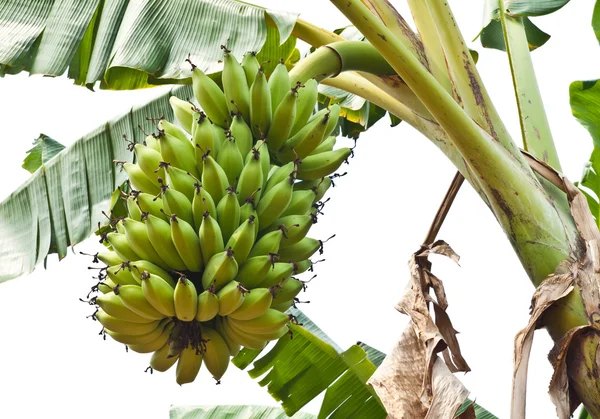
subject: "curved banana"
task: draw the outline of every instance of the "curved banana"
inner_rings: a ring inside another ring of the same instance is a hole
[[[161,212],[168,214],[176,214],[181,219],[188,223],[193,225],[193,217],[192,204],[185,195],[177,190],[172,188],[168,185],[163,183],[161,188],[163,200],[164,210],[161,208]]]
[[[139,260],[130,262],[131,270],[132,274],[138,283],[141,284],[141,275],[145,270],[151,274],[156,275],[160,277],[172,287],[174,288],[176,283],[171,276],[167,271],[152,263],[146,260]]]
[[[223,169],[209,154],[205,154],[204,159],[204,166],[202,174],[202,186],[212,197],[215,202],[219,202],[226,193],[229,184],[227,175]]]
[[[278,167],[274,166],[268,177],[265,187],[263,191],[263,196],[271,190],[274,186],[278,184],[284,180],[289,178],[294,172],[296,166],[294,162],[288,162],[287,164]]]
[[[218,315],[222,316],[226,316],[239,308],[242,304],[245,298],[246,291],[236,280],[232,280],[223,287],[223,288],[216,293],[219,300],[219,308]]]
[[[287,68],[284,63],[283,59],[281,59],[279,64],[275,68],[269,78],[268,83],[271,99],[271,107],[274,111],[276,109],[282,101],[284,97],[289,90],[290,80]]]
[[[173,330],[174,325],[171,321],[164,326],[160,335],[156,339],[152,341],[147,343],[133,344],[128,345],[129,349],[133,350],[134,352],[141,353],[147,353],[154,352],[165,346],[169,339],[172,330]]]
[[[216,219],[217,215],[215,202],[210,194],[197,182],[195,185],[195,193],[194,198],[192,202],[192,209],[194,225],[196,226],[200,226],[204,218],[204,214],[207,210],[209,212],[210,216]]]
[[[153,307],[146,299],[141,287],[137,285],[117,285],[113,291],[120,299],[127,308],[141,316],[151,320],[159,320],[164,318],[165,316]]]
[[[290,319],[289,316],[274,309],[268,309],[264,314],[256,318],[248,320],[239,320],[228,317],[228,322],[233,326],[248,333],[259,334],[263,334],[276,332],[288,323]]]
[[[169,350],[169,344],[165,343],[163,346],[154,352],[150,360],[150,365],[155,371],[164,372],[171,368],[177,360],[180,354],[170,357],[168,356]]]
[[[199,239],[199,238],[194,229],[189,223],[173,214],[171,217],[171,237],[177,251],[189,271],[194,272],[201,272],[204,266]]]
[[[106,251],[101,251],[96,254],[97,259],[99,260],[108,266],[116,265],[120,265],[123,261],[117,256],[116,252]]]
[[[124,163],[122,166],[127,174],[132,187],[138,191],[143,191],[147,193],[157,195],[160,193],[160,189],[142,170],[137,164],[128,163]]]
[[[143,142],[144,145],[151,148],[156,151],[160,153],[160,146],[158,140],[154,134],[150,134],[152,135],[147,135]]]
[[[187,101],[180,99],[175,96],[171,96],[169,100],[172,110],[173,108],[174,115],[176,119],[184,130],[189,134],[192,134],[193,116],[195,108],[194,105]]]
[[[171,269],[178,270],[185,270],[186,266],[184,262],[181,258],[171,238],[171,227],[166,221],[149,214],[146,216],[145,223],[147,232],[150,242],[156,251]]]
[[[256,288],[265,278],[271,268],[273,267],[274,259],[273,255],[264,255],[247,259],[244,263],[239,266],[238,274],[235,279],[242,284],[245,288],[250,289]]]
[[[296,215],[302,215],[309,214],[314,202],[315,194],[312,190],[293,190],[291,201],[285,211],[281,215],[281,217],[284,217]]]
[[[237,195],[238,201],[242,206],[246,200],[252,197],[258,201],[260,198],[262,185],[263,185],[264,176],[262,168],[262,164],[260,158],[260,153],[254,147],[251,152],[251,157],[247,160],[239,178],[237,185]]]
[[[163,201],[160,197],[154,196],[147,193],[139,193],[136,199],[138,205],[141,211],[146,213],[151,214],[165,221],[168,221],[168,217],[160,211],[165,207]]]
[[[123,224],[125,231],[125,235],[130,246],[134,251],[134,252],[141,257],[137,259],[145,259],[163,268],[167,269],[169,268],[168,264],[164,261],[156,251],[150,242],[145,223],[129,219],[125,219]]]
[[[248,257],[253,257],[257,256],[273,254],[278,253],[283,233],[281,229],[266,234],[259,239],[253,247]]]
[[[240,205],[233,186],[227,187],[227,193],[219,202],[217,206],[217,220],[221,230],[223,241],[227,242],[239,226],[240,224]]]
[[[293,273],[294,269],[293,264],[283,262],[279,262],[274,264],[272,269],[268,272],[264,279],[258,286],[262,288],[269,288],[277,285],[281,283],[284,279],[288,277]]]
[[[273,288],[273,292],[275,295],[271,304],[276,305],[281,304],[289,300],[293,300],[304,288],[304,284],[300,281],[292,277],[288,277],[280,285]]]
[[[199,236],[200,246],[204,264],[208,264],[209,260],[216,254],[224,251],[225,247],[223,237],[219,223],[210,215],[209,211],[205,211],[203,219],[200,225]],[[234,198],[236,203],[237,205],[237,199]]]
[[[273,301],[273,296],[268,288],[258,288],[249,291],[245,296],[241,305],[234,311],[228,314],[229,318],[239,320],[250,320],[261,316],[267,312]]]
[[[194,320],[198,306],[198,294],[192,281],[191,281],[184,276],[182,276],[177,283],[174,292],[174,303],[175,313],[178,319],[188,322]]]
[[[200,112],[197,120],[194,125],[194,132],[192,138],[193,145],[195,150],[195,160],[200,173],[203,171],[203,156],[209,152],[213,155],[218,155],[220,148],[220,142],[217,136],[217,133],[204,112]]]
[[[323,109],[316,114],[315,119],[302,128],[293,136],[284,143],[280,151],[277,152],[277,157],[279,161],[284,162],[294,161],[299,158],[302,159],[310,155],[313,150],[319,146],[323,139],[327,128],[330,115],[329,109]]]
[[[253,145],[253,137],[252,132],[250,128],[245,121],[245,119],[238,113],[233,116],[232,122],[230,128],[231,135],[235,138],[236,142],[242,156],[246,156],[250,151]]]
[[[164,177],[164,170],[158,166],[163,160],[162,154],[151,148],[138,143],[134,145],[134,150],[136,157],[136,162],[140,168],[153,183],[157,186],[159,186],[158,177]]]
[[[256,77],[250,89],[250,127],[255,137],[260,138],[266,138],[272,118],[272,105],[268,83],[262,67],[260,67],[256,75]]]
[[[241,65],[244,71],[248,87],[252,86],[260,67],[260,65],[256,57],[256,52],[249,52],[244,55]]]
[[[197,67],[193,66],[192,73],[192,80],[194,95],[202,109],[211,120],[215,124],[225,127],[229,126],[230,120],[226,97],[217,84],[209,77]]]
[[[129,195],[126,201],[127,205],[127,209],[129,214],[129,218],[133,219],[137,221],[141,221],[142,212],[141,211],[138,205],[135,197],[134,197],[133,194]]]
[[[224,65],[222,73],[222,83],[224,92],[227,102],[228,108],[230,112],[239,112],[244,118],[248,119],[250,115],[250,96],[248,83],[247,83],[244,69],[232,54],[226,49],[224,49]]]
[[[215,380],[219,381],[226,371],[228,367],[230,359],[230,355],[228,346],[226,342],[219,332],[209,327],[205,326],[201,328],[202,338],[205,342],[205,348],[203,354],[203,361],[206,367],[213,376]]]
[[[279,249],[280,262],[293,262],[300,261],[305,259],[309,259],[316,251],[320,249],[322,245],[321,241],[307,237],[306,237],[301,240],[295,244],[288,246],[281,246]]]
[[[142,280],[142,284],[141,286],[143,294],[147,301],[158,311],[164,315],[170,317],[175,317],[174,290],[169,284],[160,277],[144,271],[141,276]]]
[[[310,79],[304,83],[303,87],[298,90],[298,94],[296,108],[296,118],[290,134],[292,136],[296,134],[300,129],[304,127],[312,114],[317,103],[318,93],[318,82],[314,79]],[[296,85],[297,80],[290,80],[292,85]]]
[[[237,261],[238,265],[244,262],[247,258],[254,244],[255,236],[255,220],[253,216],[250,216],[247,220],[242,223],[233,233],[229,239],[225,247],[232,250],[236,261]]]
[[[118,265],[114,265],[107,268],[106,273],[113,283],[121,285],[138,285],[138,284],[134,277],[133,278],[130,262],[123,262]]]
[[[184,194],[190,202],[192,201],[195,193],[195,179],[191,176],[185,171],[177,167],[173,166],[169,164],[164,164],[165,175],[166,179],[166,182],[170,187]]]
[[[217,316],[219,308],[219,300],[216,294],[209,288],[198,295],[198,306],[196,315],[195,319],[200,322],[206,322],[211,320]]]
[[[217,157],[217,162],[223,169],[227,176],[228,181],[230,185],[234,185],[240,175],[244,165],[243,157],[239,149],[233,136],[229,135],[223,145]]]
[[[160,148],[163,161],[167,162],[176,167],[178,167],[192,174],[197,177],[199,176],[196,165],[195,154],[192,143],[188,140],[185,142],[169,134],[165,133],[159,137]]]
[[[202,277],[202,285],[205,290],[212,286],[214,286],[215,292],[234,279],[238,271],[238,264],[234,257],[234,252],[229,247],[228,249],[213,256],[206,265]]]
[[[240,344],[233,340],[229,334],[225,330],[223,323],[224,318],[221,317],[217,317],[215,323],[215,328],[223,338],[225,341],[229,350],[229,355],[234,356],[238,354],[241,348]]]
[[[293,171],[290,176],[277,184],[273,188],[263,195],[257,206],[257,212],[261,231],[267,228],[287,209],[292,197],[294,180],[295,180]]]
[[[332,184],[332,181],[330,177],[322,177],[324,178],[309,181],[305,180],[295,183],[294,187],[294,191],[304,191],[309,190],[314,193],[313,204],[321,200],[326,192]]]
[[[157,319],[150,319],[144,316],[138,314],[126,307],[118,296],[114,292],[110,292],[103,295],[96,297],[96,304],[109,315],[121,320],[134,323],[149,323]],[[118,287],[116,285],[113,289]]]
[[[250,334],[241,333],[236,329],[232,327],[227,317],[223,317],[221,322],[222,328],[224,332],[231,340],[240,345],[250,349],[261,350],[268,344],[267,340],[256,337]]]
[[[121,260],[128,261],[142,259],[138,255],[130,246],[125,234],[117,233],[110,233],[106,236],[108,242],[111,246],[116,254]]]
[[[309,156],[302,160],[302,162],[299,166],[297,174],[297,178],[301,180],[316,180],[334,173],[341,165],[351,155],[352,151],[350,148],[343,148],[331,151]]]
[[[288,90],[277,107],[275,109],[272,121],[267,137],[268,149],[275,153],[279,150],[290,136],[296,117],[296,107],[298,92],[298,87],[296,87]]]
[[[158,320],[147,323],[138,323],[130,322],[111,316],[102,310],[98,310],[93,316],[106,328],[115,332],[134,336],[147,334],[155,329],[159,324]]]
[[[337,139],[337,137],[333,136],[328,136],[328,137],[324,139],[318,147],[314,149],[311,153],[311,155],[315,155],[324,152],[332,151],[334,146],[335,146]]]
[[[281,246],[288,246],[298,242],[304,238],[314,223],[315,218],[311,215],[293,215],[287,216],[278,219],[265,231],[274,231],[279,228],[283,227],[285,232],[281,242]]]
[[[182,350],[177,361],[176,374],[176,382],[180,385],[193,382],[198,374],[202,364],[203,357],[201,352],[198,348],[194,348],[191,344]]]

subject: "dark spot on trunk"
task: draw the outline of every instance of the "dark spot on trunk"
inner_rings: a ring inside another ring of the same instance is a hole
[[[500,208],[506,215],[508,218],[510,222],[514,216],[514,214],[512,210],[500,193],[497,189],[493,188],[492,191],[493,196],[495,200]]]

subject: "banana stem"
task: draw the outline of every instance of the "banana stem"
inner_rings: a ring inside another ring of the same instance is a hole
[[[504,0],[499,0],[499,9],[507,53],[511,69],[515,94],[518,106],[524,148],[536,157],[546,162],[559,171],[561,170],[559,158],[557,153],[537,82],[522,18],[508,16],[504,11]]]

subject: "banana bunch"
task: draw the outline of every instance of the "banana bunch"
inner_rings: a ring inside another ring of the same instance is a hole
[[[341,114],[337,104],[314,113],[317,97],[317,83],[312,79],[303,85],[291,80],[284,64],[280,62],[268,80],[253,54],[247,54],[241,64],[225,49],[222,88],[194,65],[192,73],[194,95],[199,106],[172,96],[170,102],[178,124],[162,120],[157,123],[158,135],[149,135],[143,143],[131,144],[137,162],[122,164],[129,177],[131,192],[126,196],[128,217],[112,221],[114,230],[104,236],[107,249],[95,256],[106,264],[97,289],[101,294],[93,300],[99,308],[93,317],[104,326],[104,333],[139,353],[153,353],[150,364],[153,369],[164,372],[176,364],[176,380],[180,385],[194,381],[203,363],[216,380],[220,380],[228,367],[230,358],[238,353],[241,347],[260,349],[289,332],[290,316],[284,313],[297,299],[305,284],[295,277],[311,268],[311,256],[321,250],[322,242],[307,236],[319,212],[319,203],[332,183],[330,177],[352,153],[347,147],[334,150],[336,138],[332,136]]]

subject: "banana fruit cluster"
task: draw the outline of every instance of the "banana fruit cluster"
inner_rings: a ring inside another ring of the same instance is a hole
[[[162,120],[157,123],[158,134],[148,136],[143,144],[131,144],[137,163],[123,163],[132,189],[127,196],[128,217],[112,223],[114,230],[103,237],[108,248],[96,257],[107,265],[98,289],[102,294],[93,299],[99,308],[94,317],[103,325],[106,334],[137,352],[153,353],[150,364],[154,370],[165,371],[176,364],[176,380],[180,385],[194,381],[203,363],[217,381],[227,370],[230,358],[238,353],[241,347],[260,349],[289,332],[287,311],[305,285],[293,276],[309,269],[312,264],[309,259],[323,243],[306,235],[316,219],[319,202],[331,184],[330,176],[350,156],[349,148],[334,149],[336,138],[332,135],[341,113],[337,104],[315,113],[317,82],[311,80],[302,85],[291,80],[284,64],[280,63],[268,80],[253,54],[247,54],[241,64],[225,49],[222,88],[192,64],[193,91],[199,107],[174,96],[170,100],[178,125]]]

